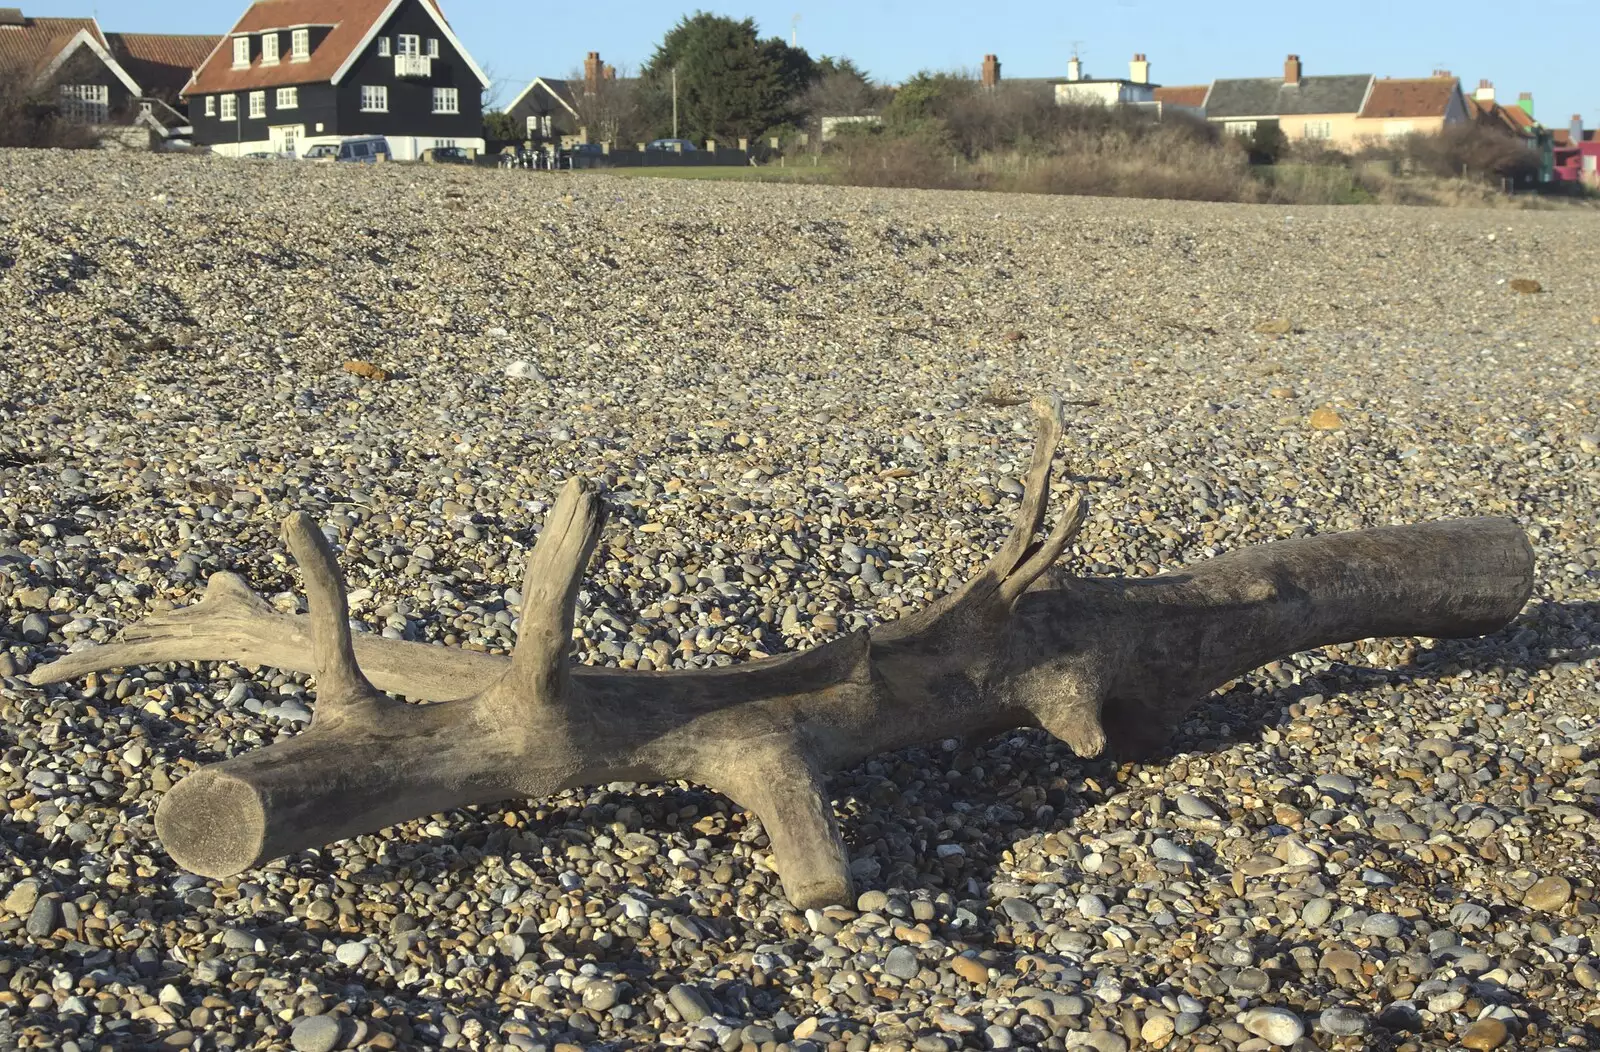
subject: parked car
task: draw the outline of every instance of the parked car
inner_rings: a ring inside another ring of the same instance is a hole
[[[654,140],[648,143],[646,149],[652,151],[665,151],[683,153],[696,151],[695,145],[689,140],[678,138],[666,138]]]
[[[474,162],[465,149],[460,147],[436,147],[430,151],[433,163],[448,164],[469,165]]]
[[[365,136],[350,139],[337,143],[325,143],[313,145],[302,155],[303,159],[320,162],[338,162],[373,163],[392,160],[392,155],[386,139],[381,136]]]

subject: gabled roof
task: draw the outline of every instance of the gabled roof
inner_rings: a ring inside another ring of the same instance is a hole
[[[1481,101],[1471,96],[1465,96],[1466,108],[1469,119],[1477,123],[1499,128],[1523,136],[1533,136],[1538,122],[1518,105],[1505,106],[1496,102]]]
[[[32,80],[54,61],[81,32],[87,32],[103,49],[106,42],[93,18],[46,18],[22,17],[20,26],[8,20],[8,24],[0,30],[0,73]]]
[[[225,92],[319,82],[338,83],[405,0],[256,0],[207,58],[184,90],[185,95]],[[258,55],[247,68],[233,69],[230,39],[237,36],[306,27],[328,27],[328,34],[314,47],[309,61],[292,61],[286,47],[278,63],[267,66]],[[490,82],[457,39],[434,0],[416,0],[436,21],[442,36],[453,46],[485,88]]]
[[[174,96],[183,89],[193,74],[224,38],[213,35],[184,35],[125,33],[107,33],[106,37],[112,54],[141,86],[145,94]]]
[[[1374,82],[1366,103],[1358,116],[1367,119],[1388,119],[1441,117],[1445,115],[1458,88],[1458,81],[1452,76],[1410,79],[1381,79]]]
[[[1153,91],[1155,101],[1171,105],[1204,108],[1211,85],[1193,85],[1191,86],[1180,86],[1158,87]]]
[[[576,96],[571,80],[560,78],[536,77],[503,111],[511,114],[531,95],[537,92],[541,92],[556,101],[574,117],[578,117],[576,106]]]
[[[1361,112],[1374,78],[1370,75],[1306,76],[1292,86],[1279,77],[1215,80],[1205,104],[1207,118],[1245,118],[1349,113],[1353,114]]]

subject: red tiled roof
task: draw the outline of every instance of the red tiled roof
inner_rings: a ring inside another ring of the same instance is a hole
[[[294,62],[285,47],[277,65],[263,65],[258,55],[249,68],[233,69],[231,45],[224,41],[197,72],[185,95],[222,92],[286,85],[330,81],[389,5],[390,0],[259,0],[247,10],[228,36],[305,26],[332,26],[330,32],[313,50],[309,61]]]
[[[1410,79],[1381,79],[1375,81],[1368,99],[1358,117],[1365,118],[1412,118],[1443,117],[1447,111],[1452,97],[1458,89],[1458,82],[1453,76]]]
[[[27,17],[22,26],[0,28],[0,73],[31,78],[43,70],[81,30],[88,30],[96,42],[104,46],[106,42],[93,18],[41,18]]]
[[[1175,105],[1198,108],[1203,107],[1210,85],[1196,85],[1192,86],[1155,87],[1153,94],[1155,101]]]
[[[1515,134],[1527,136],[1531,134],[1536,121],[1518,105],[1505,106],[1495,102],[1480,101],[1470,96],[1466,96],[1467,112],[1470,119],[1478,123],[1497,127]]]
[[[124,33],[107,33],[111,53],[148,95],[174,95],[182,90],[196,69],[200,67],[223,38],[212,35],[183,35]]]

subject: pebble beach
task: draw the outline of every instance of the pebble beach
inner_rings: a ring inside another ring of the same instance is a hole
[[[97,1049],[720,1049],[726,1052],[953,1052],[958,1049],[1261,1050],[1584,1049],[1600,1038],[1600,211],[1251,206],[678,180],[394,165],[367,167],[119,154],[0,150],[0,1048]],[[1034,728],[884,754],[829,779],[860,898],[799,913],[784,900],[761,823],[702,786],[617,784],[431,816],[217,881],[185,873],[163,852],[152,818],[162,795],[192,770],[297,733],[318,707],[312,676],[212,662],[119,669],[38,688],[34,669],[199,598],[209,574],[235,572],[280,611],[305,608],[278,526],[291,511],[311,512],[338,551],[357,628],[388,637],[506,653],[515,640],[523,561],[566,478],[594,479],[613,512],[578,599],[579,661],[637,669],[733,666],[791,652],[917,611],[979,570],[1007,535],[1032,448],[1028,398],[1047,391],[1068,402],[1056,500],[1081,491],[1090,511],[1064,568],[1088,576],[1152,577],[1246,546],[1312,534],[1484,514],[1515,519],[1538,558],[1536,593],[1513,625],[1481,640],[1378,639],[1287,656],[1231,683],[1194,708],[1161,757],[1086,760]]]

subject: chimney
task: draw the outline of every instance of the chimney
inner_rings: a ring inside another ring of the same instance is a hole
[[[981,79],[982,86],[986,88],[995,88],[1000,82],[1000,62],[995,54],[986,54],[983,59]]]
[[[1144,53],[1136,53],[1130,63],[1130,80],[1136,84],[1148,84],[1150,80],[1150,64]]]
[[[1479,85],[1474,94],[1475,101],[1491,104],[1495,103],[1495,91],[1492,82],[1487,79],[1480,79]]]
[[[1068,65],[1067,80],[1070,82],[1076,82],[1082,80],[1082,68],[1080,59],[1075,54],[1069,61]]]
[[[587,55],[584,65],[585,89],[586,93],[592,95],[598,93],[602,71],[602,65],[598,51],[590,51]]]
[[[1569,144],[1576,147],[1584,141],[1584,135],[1581,114],[1573,114],[1571,118],[1569,133]]]
[[[606,64],[603,68],[603,79],[607,81],[615,81],[616,77],[616,70],[614,66],[610,64]]]
[[[1284,70],[1284,82],[1286,86],[1297,86],[1301,83],[1303,69],[1300,57],[1296,54],[1289,54],[1286,60]]]
[[[1519,98],[1518,105],[1530,119],[1534,117],[1534,106],[1532,93],[1527,92],[1521,92]]]
[[[1435,69],[1432,73],[1432,77],[1436,79],[1449,79],[1452,75],[1451,71],[1446,69]]]

